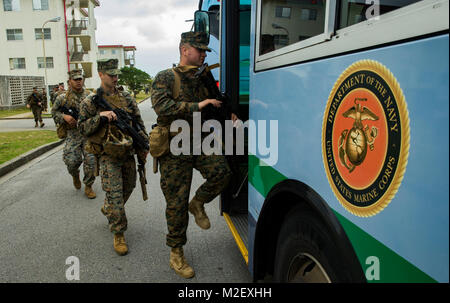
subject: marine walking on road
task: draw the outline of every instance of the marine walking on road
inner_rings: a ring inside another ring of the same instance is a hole
[[[97,62],[99,76],[101,80],[101,86],[96,92],[89,95],[82,103],[78,123],[81,133],[86,136],[88,141],[86,149],[98,156],[102,187],[106,195],[101,211],[108,221],[110,231],[114,234],[113,241],[113,247],[120,256],[128,253],[128,246],[125,240],[124,233],[127,229],[127,217],[125,211],[125,205],[136,185],[136,162],[133,154],[137,154],[139,162],[144,163],[148,153],[148,149],[135,147],[138,141],[145,142],[148,146],[148,136],[139,109],[135,100],[128,92],[120,91],[116,88],[120,72],[117,59],[102,59]],[[137,134],[133,139],[130,134],[120,129],[119,125],[124,126],[123,122],[138,129]],[[121,121],[121,115],[130,117],[133,121]]]
[[[38,91],[38,87],[33,87],[33,92],[28,96],[26,104],[27,108],[31,109],[32,112],[34,117],[35,123],[35,127],[38,127],[38,122],[39,122],[41,128],[45,126],[45,124],[42,119],[42,113],[44,104],[44,100],[42,96]]]
[[[96,195],[92,187],[95,180],[96,160],[96,156],[85,150],[87,140],[80,132],[77,126],[77,121],[79,114],[81,102],[90,94],[83,88],[84,80],[82,70],[76,69],[69,72],[69,82],[71,82],[71,88],[57,97],[52,108],[52,115],[57,127],[57,134],[61,139],[65,138],[65,144],[63,152],[63,160],[67,167],[69,173],[72,177],[74,186],[77,190],[81,188],[80,173],[79,167],[83,164],[83,170],[84,174],[83,181],[85,185],[85,195],[90,199],[94,199]]]

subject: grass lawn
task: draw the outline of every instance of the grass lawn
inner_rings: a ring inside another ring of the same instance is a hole
[[[145,93],[141,91],[142,92],[139,92],[136,96],[136,102],[139,103],[141,102],[146,98],[150,96],[150,94],[145,94]]]
[[[1,164],[42,145],[53,142],[58,141],[59,139],[56,134],[56,131],[44,130],[46,131],[34,131],[12,132],[0,132],[0,164]]]
[[[16,115],[20,114],[29,113],[30,117],[33,117],[31,110],[25,107],[23,107],[19,108],[10,110],[0,110],[0,118],[5,118]],[[51,113],[42,113],[42,118],[49,118],[51,117]]]
[[[31,112],[29,111],[31,110],[25,107],[23,107],[19,108],[10,110],[0,110],[0,118],[3,118],[15,115]]]

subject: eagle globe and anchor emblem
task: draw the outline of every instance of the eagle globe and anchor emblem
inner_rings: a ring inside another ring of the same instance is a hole
[[[354,102],[355,106],[351,107],[350,109],[343,113],[343,117],[348,118],[353,118],[355,121],[350,131],[347,129],[343,130],[339,140],[339,158],[341,163],[351,172],[364,161],[367,153],[367,145],[370,145],[370,150],[374,150],[374,142],[379,130],[374,126],[370,129],[368,125],[363,125],[362,121],[366,120],[370,120],[374,121],[379,120],[379,117],[373,113],[370,109],[356,102],[363,102],[367,101],[367,98],[355,98]]]
[[[405,173],[409,155],[410,137],[409,116],[405,98],[397,80],[387,67],[375,60],[361,60],[352,64],[344,70],[335,83],[330,93],[324,114],[322,132],[322,154],[326,175],[331,188],[339,203],[348,211],[354,215],[362,217],[374,216],[386,208],[393,199],[399,189]]]

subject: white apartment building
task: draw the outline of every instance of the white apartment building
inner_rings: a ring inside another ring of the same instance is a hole
[[[47,85],[52,86],[67,81],[67,71],[76,68],[83,68],[86,78],[85,87],[94,88],[99,87],[100,81],[96,72],[97,48],[95,37],[96,23],[94,15],[94,8],[100,5],[99,0],[0,0],[0,75],[14,78],[23,77],[43,77],[47,74]],[[44,30],[44,40],[42,40],[42,26]],[[59,21],[55,22],[56,17],[60,17]],[[44,48],[46,59],[44,61]],[[46,61],[46,68],[43,66]]]
[[[135,54],[136,48],[135,46],[113,45],[98,45],[99,52],[98,53],[98,59],[118,59],[118,63],[119,69],[125,66],[131,67],[135,66]]]

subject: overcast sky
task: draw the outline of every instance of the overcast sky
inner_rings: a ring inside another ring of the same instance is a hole
[[[172,67],[172,63],[178,63],[179,59],[178,46],[181,33],[191,29],[192,22],[185,22],[185,20],[192,19],[195,11],[198,7],[199,0],[135,0],[131,1],[115,0],[100,0],[100,6],[95,9],[95,15],[97,22],[96,40],[99,45],[131,45],[136,46],[136,67],[147,72],[153,77],[161,70]]]

